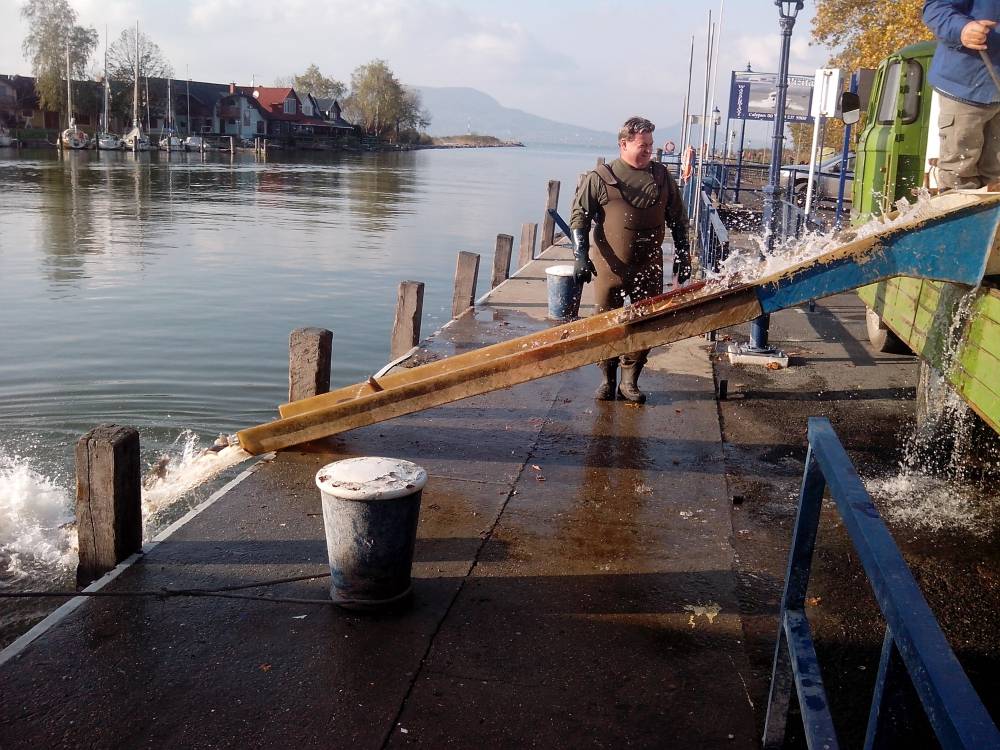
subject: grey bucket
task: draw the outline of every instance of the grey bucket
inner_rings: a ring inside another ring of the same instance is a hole
[[[411,573],[422,490],[427,480],[426,471],[412,462],[380,457],[363,457],[334,462],[323,467],[316,475],[316,483],[322,494],[322,507],[331,575],[330,595],[335,603],[350,609],[377,610],[407,599],[411,592]]]
[[[557,265],[546,268],[546,274],[548,301],[548,318],[556,320],[571,320],[578,317],[580,302],[582,294],[582,285],[578,284],[575,279],[572,265]]]

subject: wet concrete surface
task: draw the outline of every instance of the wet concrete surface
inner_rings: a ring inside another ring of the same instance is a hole
[[[359,430],[277,455],[126,571],[107,588],[120,591],[224,585],[322,572],[326,568],[320,502],[312,477],[328,461],[355,455],[385,455],[411,460],[427,469],[414,567],[413,607],[394,614],[361,616],[331,606],[217,599],[92,599],[0,669],[5,701],[0,723],[1,747],[385,747],[414,744],[430,747],[757,747],[733,568],[730,513],[711,372],[704,343],[681,343],[655,358],[642,381],[651,396],[645,407],[592,401],[598,370],[590,367]],[[537,305],[521,310],[508,304],[468,314],[429,341],[425,358],[436,358],[545,327]],[[268,587],[266,595],[323,600],[326,579]],[[500,289],[497,302],[545,293],[533,279],[534,291]]]
[[[805,455],[808,416],[827,416],[864,480],[897,476],[904,443],[913,430],[918,361],[913,355],[880,354],[867,345],[863,304],[851,293],[819,301],[813,314],[804,307],[772,315],[771,342],[791,354],[791,368],[777,371],[732,366],[721,356],[715,359],[716,378],[728,380],[729,399],[718,402],[725,443],[726,472],[733,500],[732,513],[742,619],[752,671],[751,694],[757,707],[766,702],[779,604]],[[997,533],[977,534],[958,528],[936,532],[888,520],[889,527],[952,646],[992,715],[1000,718],[1000,638],[997,625],[1000,597]],[[842,746],[861,746],[885,627],[834,505],[825,501],[807,607],[834,716]],[[936,747],[923,720],[916,718],[908,747]],[[719,335],[745,341],[746,326]],[[874,499],[885,515],[886,503],[876,494]],[[758,728],[762,728],[764,715],[757,711]]]
[[[427,470],[414,565],[414,595],[410,609],[379,615],[352,614],[328,605],[212,599],[92,599],[1,668],[0,747],[470,747],[758,747],[780,597],[809,415],[828,414],[862,472],[893,470],[899,437],[911,419],[916,364],[913,358],[874,354],[861,342],[865,317],[857,299],[847,295],[820,302],[816,314],[792,310],[773,317],[771,338],[790,351],[795,367],[774,373],[711,363],[711,344],[698,338],[656,350],[641,382],[650,397],[645,407],[592,401],[598,370],[589,367],[354,431],[277,455],[126,571],[108,589],[125,591],[234,584],[323,572],[327,563],[316,471],[330,460],[359,455],[383,455],[415,461]],[[883,632],[841,528],[828,508],[822,526],[809,608],[843,738],[854,739],[863,723]],[[948,635],[991,709],[996,707],[996,540],[936,536],[893,528]],[[430,339],[420,359],[433,359],[544,328],[544,262],[537,262],[483,305]],[[327,579],[264,588],[269,596],[325,600]],[[716,403],[716,379],[728,378],[730,398]]]

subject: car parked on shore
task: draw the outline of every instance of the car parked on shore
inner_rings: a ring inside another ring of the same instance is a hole
[[[838,154],[818,164],[813,176],[813,198],[814,202],[836,201],[838,196],[842,156]],[[804,205],[807,189],[809,170],[809,164],[798,164],[782,167],[780,179],[780,184],[784,192],[786,190],[791,182],[796,204]],[[855,163],[855,154],[851,151],[848,155],[844,199],[845,203],[851,203]]]

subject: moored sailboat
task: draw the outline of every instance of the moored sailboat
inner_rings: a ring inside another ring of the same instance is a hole
[[[66,55],[67,99],[68,127],[61,132],[60,141],[63,148],[74,150],[86,149],[89,145],[89,138],[86,133],[77,127],[73,113],[72,96],[72,83],[70,65],[70,50],[67,44]]]
[[[101,125],[97,138],[97,148],[100,150],[121,150],[124,146],[124,142],[119,136],[110,132],[110,119],[109,112],[110,90],[110,83],[107,70],[107,31],[106,36],[104,67],[104,102]]]
[[[122,138],[126,148],[133,151],[148,151],[150,147],[150,141],[147,135],[143,133],[139,117],[139,26],[137,21],[136,30],[135,73],[133,103],[133,128]]]
[[[168,77],[167,85],[166,135],[159,140],[159,149],[167,151],[179,151],[184,150],[184,146],[181,140],[176,133],[173,126],[173,112],[171,91],[172,87],[172,82]]]

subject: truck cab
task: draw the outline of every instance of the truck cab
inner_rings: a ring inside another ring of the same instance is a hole
[[[936,161],[938,150],[937,125],[937,97],[927,81],[927,73],[936,46],[936,42],[923,42],[905,48],[888,56],[877,68],[873,82],[866,123],[859,138],[852,201],[852,222],[861,223],[892,210],[896,200],[905,197],[912,200],[915,190],[923,186],[934,187],[932,161]]]

